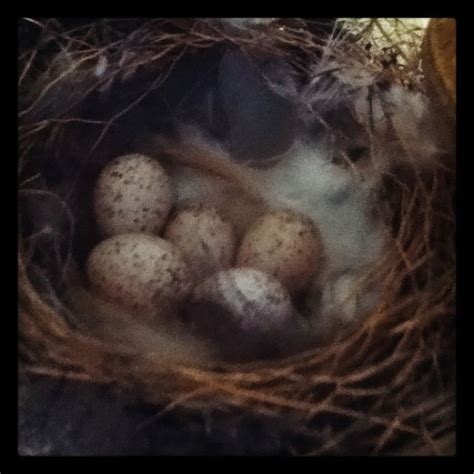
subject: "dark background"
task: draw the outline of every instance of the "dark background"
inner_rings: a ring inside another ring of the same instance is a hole
[[[284,455],[289,453],[285,445],[285,428],[277,421],[236,418],[227,419],[209,414],[205,417],[181,417],[174,414],[156,416],[159,408],[134,401],[126,396],[104,386],[21,373],[19,378],[18,399],[18,455],[23,456],[83,456],[150,455],[173,456],[228,455]]]

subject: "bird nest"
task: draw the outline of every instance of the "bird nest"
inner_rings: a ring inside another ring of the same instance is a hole
[[[403,149],[410,158],[383,171],[383,189],[392,217],[385,231],[391,245],[367,277],[380,284],[381,297],[377,305],[353,330],[338,334],[325,344],[276,360],[239,364],[216,364],[209,368],[173,363],[150,352],[138,351],[99,337],[77,318],[63,294],[75,271],[80,274],[95,238],[86,197],[91,181],[110,158],[133,150],[130,139],[136,125],[134,111],[146,104],[151,94],[160,89],[177,64],[194,55],[232,45],[250,54],[276,54],[288,61],[301,78],[328,52],[341,63],[370,73],[374,84],[395,83],[424,92],[425,79],[420,68],[419,46],[420,30],[405,28],[403,41],[376,21],[325,24],[316,20],[278,20],[246,27],[241,24],[214,20],[159,19],[49,20],[22,19],[20,23],[19,94],[19,204],[20,222],[18,263],[20,358],[24,368],[37,373],[117,386],[143,400],[158,405],[161,413],[176,410],[183,416],[194,413],[214,413],[229,417],[242,415],[283,420],[292,435],[289,448],[297,454],[451,453],[455,421],[454,372],[455,360],[455,267],[454,158],[449,144],[429,166],[419,166],[415,150]],[[376,29],[385,43],[381,45],[369,38]],[[101,102],[107,93],[116,99]]]

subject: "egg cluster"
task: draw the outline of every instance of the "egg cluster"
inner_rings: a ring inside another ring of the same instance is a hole
[[[277,211],[267,213],[253,223],[240,240],[237,236],[233,224],[221,216],[216,208],[200,203],[179,208],[174,206],[173,183],[158,161],[144,155],[130,154],[113,159],[101,172],[94,189],[94,208],[97,225],[103,239],[90,253],[87,263],[87,273],[91,287],[102,296],[117,303],[139,315],[144,313],[153,318],[164,308],[188,307],[192,326],[199,326],[202,313],[217,314],[212,323],[216,328],[216,334],[227,328],[239,340],[239,334],[245,336],[267,335],[290,328],[296,317],[294,300],[306,291],[316,277],[322,262],[323,248],[321,237],[315,224],[308,217],[293,212]]]

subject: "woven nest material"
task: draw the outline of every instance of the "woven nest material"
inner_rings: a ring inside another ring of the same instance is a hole
[[[20,184],[19,298],[20,358],[25,367],[37,373],[116,385],[142,399],[184,413],[211,411],[233,417],[243,413],[287,420],[295,439],[294,452],[300,454],[369,454],[392,453],[417,454],[449,454],[453,451],[454,415],[455,331],[454,164],[450,156],[428,173],[405,169],[403,175],[388,172],[384,182],[394,215],[390,230],[391,247],[371,275],[382,283],[382,301],[353,333],[341,335],[326,345],[281,360],[236,366],[226,365],[210,369],[170,365],[150,354],[138,353],[96,338],[77,323],[60,296],[65,273],[76,257],[80,260],[80,239],[87,239],[88,230],[81,228],[80,192],[72,201],[65,198],[72,187],[57,180],[54,189],[41,183],[41,172],[52,161],[71,158],[71,175],[76,177],[86,164],[93,170],[101,154],[118,155],[122,144],[113,129],[152,89],[158,89],[176,63],[189,52],[232,43],[247,51],[272,51],[287,59],[302,75],[320,57],[324,48],[334,43],[333,55],[390,80],[410,83],[418,81],[420,61],[410,59],[404,66],[388,70],[381,54],[366,49],[368,31],[377,24],[353,31],[336,30],[323,33],[317,22],[299,20],[275,21],[264,28],[244,29],[204,20],[148,20],[87,21],[72,26],[56,20],[21,20],[29,24],[34,34],[20,38],[19,180]],[[33,263],[48,244],[53,229],[27,233],[25,197],[39,201],[51,197],[64,217],[61,225],[65,235],[60,244],[57,270],[40,271]],[[128,109],[116,111],[107,117],[88,117],[87,101],[102,90],[120,89],[122,81],[142,73],[150,89],[133,98]],[[62,102],[58,109],[53,100],[61,92]]]

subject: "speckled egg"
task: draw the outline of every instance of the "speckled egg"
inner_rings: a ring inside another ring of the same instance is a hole
[[[91,286],[100,294],[129,309],[148,312],[152,311],[159,305],[184,301],[192,291],[191,275],[180,252],[170,243],[158,237],[144,234],[134,234],[130,233],[114,236],[103,241],[94,248],[88,258],[87,265],[87,273]]]
[[[288,293],[281,283],[272,277],[258,270],[249,268],[232,268],[234,269],[220,271],[207,279],[196,288],[193,297],[193,302],[207,303],[215,308],[219,308],[228,320],[220,322],[225,326],[232,327],[249,335],[271,333],[286,327],[291,321],[295,313]]]
[[[234,258],[236,247],[236,240],[232,224],[221,217],[218,211],[214,208],[199,204],[180,210],[165,227],[164,238],[173,243],[183,254],[195,278],[202,279],[219,270],[230,268]]]
[[[138,232],[156,234],[161,230],[169,214],[172,204],[172,195],[170,181],[166,173],[157,161],[149,157],[138,154],[130,154],[121,156],[111,161],[102,171],[98,179],[94,192],[94,209],[97,223],[102,234],[106,237],[123,233]]]
[[[303,215],[285,211],[279,211],[266,214],[257,220],[245,235],[239,248],[236,260],[236,266],[256,268],[274,276],[285,285],[292,295],[307,289],[318,272],[322,262],[323,250],[322,240],[319,232],[312,220]]]

